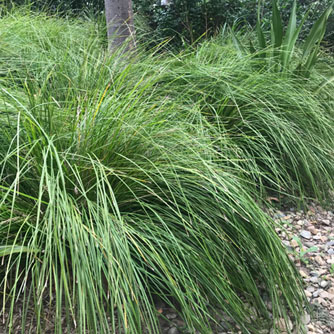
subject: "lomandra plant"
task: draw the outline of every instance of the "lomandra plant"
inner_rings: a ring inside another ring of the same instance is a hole
[[[164,81],[166,86],[170,85],[169,96],[185,109],[191,110],[191,115],[199,115],[195,110],[200,110],[210,129],[217,152],[217,159],[222,161],[222,169],[229,163],[239,166],[240,176],[253,183],[259,192],[258,199],[275,194],[276,197],[282,194],[297,202],[309,197],[326,200],[328,196],[328,190],[333,189],[334,162],[333,157],[333,100],[331,96],[332,87],[328,80],[315,92],[316,88],[323,79],[323,75],[314,70],[313,80],[296,80],[294,76],[285,76],[262,65],[264,61],[251,55],[238,57],[238,51],[230,40],[230,35],[221,39],[216,39],[204,43],[196,49],[179,55],[171,65]],[[196,123],[196,116],[188,121]]]
[[[215,325],[216,313],[223,312],[236,322],[244,333],[256,333],[268,326],[276,326],[281,318],[295,320],[298,329],[304,298],[298,274],[290,262],[273,228],[271,221],[259,208],[231,166],[224,168],[216,163],[216,153],[206,127],[193,126],[179,117],[176,106],[166,102],[156,103],[155,92],[165,68],[156,66],[155,75],[145,72],[144,60],[151,64],[155,59],[146,55],[140,62],[120,63],[120,58],[108,59],[96,53],[92,43],[79,44],[83,37],[74,30],[61,34],[61,26],[54,21],[44,20],[44,27],[38,26],[39,16],[20,16],[20,23],[27,19],[39,37],[28,45],[36,50],[36,57],[42,56],[45,47],[43,29],[48,29],[48,51],[57,52],[53,66],[45,72],[31,70],[43,64],[31,62],[25,69],[26,59],[34,53],[13,55],[10,72],[2,78],[1,100],[0,167],[0,253],[2,266],[0,271],[1,315],[6,319],[7,333],[47,332],[64,333],[72,330],[76,333],[159,333],[159,314],[153,300],[160,299],[181,314],[189,330],[210,333]],[[21,38],[28,40],[30,35],[24,33],[27,25],[16,26],[15,17],[5,17],[1,23],[7,22],[7,46],[16,42],[16,34],[10,34],[10,28],[19,30]],[[16,303],[22,304],[22,315],[17,324]],[[62,54],[57,46],[60,41],[70,47]],[[267,312],[265,298],[273,303],[272,315]],[[53,33],[64,38],[53,39]],[[78,43],[65,43],[69,39]],[[75,47],[80,44],[80,53]]]

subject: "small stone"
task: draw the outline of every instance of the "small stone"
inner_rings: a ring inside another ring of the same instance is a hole
[[[173,313],[168,313],[170,314],[166,314],[166,318],[170,320],[175,319],[177,316],[177,314]]]
[[[307,325],[307,327],[309,331],[314,331],[315,329],[314,325],[310,323],[310,324]]]
[[[168,330],[168,334],[179,334],[179,329],[178,331],[177,327],[172,327]]]
[[[312,226],[312,227],[309,228],[309,230],[313,235],[317,235],[318,234],[318,230]]]
[[[293,327],[293,325],[290,319],[288,318],[286,321],[284,318],[280,318],[277,322],[276,325],[279,330],[284,331],[290,331]]]
[[[282,240],[282,242],[285,246],[289,247],[290,246],[290,242],[287,240]]]
[[[274,218],[279,219],[280,218],[284,218],[285,217],[285,213],[281,212],[282,211],[278,211],[274,214]]]
[[[327,291],[323,291],[320,293],[320,297],[324,299],[327,299],[328,292]]]
[[[314,298],[313,302],[323,306],[326,307],[327,307],[328,303],[329,302],[325,301],[325,299],[321,297],[319,297],[315,299]]]
[[[302,319],[302,323],[305,325],[308,325],[309,324],[311,319],[309,314],[308,313],[304,313],[304,316],[303,314],[301,321]]]
[[[326,246],[330,247],[334,246],[334,240],[332,240],[328,242],[327,241]]]
[[[310,232],[306,230],[302,230],[300,233],[301,237],[305,238],[306,239],[311,239],[311,232]]]
[[[306,290],[312,293],[312,292],[316,291],[315,290],[314,286],[308,286]]]
[[[299,246],[298,242],[294,239],[290,241],[290,246],[294,248],[300,247]]]
[[[312,277],[308,280],[313,283],[318,283],[318,279],[319,281],[318,277]]]
[[[176,326],[177,324],[177,327],[184,327],[185,326],[185,322],[184,321],[180,319],[176,319],[174,322]]]
[[[321,221],[323,222],[322,223],[328,226],[332,225],[331,224],[330,220],[326,219]]]
[[[324,291],[320,293],[320,297],[324,299],[333,300],[334,298],[334,294],[331,294],[326,291]]]
[[[307,274],[304,270],[299,270],[301,276],[305,278],[309,276]]]
[[[334,255],[334,249],[331,248],[326,252],[330,255]]]
[[[328,240],[328,237],[326,236],[320,236],[320,240],[324,243]]]
[[[325,265],[326,263],[322,258],[320,255],[318,255],[313,259],[321,266]]]
[[[324,280],[320,282],[320,287],[325,288],[328,286],[329,282]]]
[[[310,291],[306,290],[305,291],[305,295],[309,298],[313,297],[312,296],[312,293]]]
[[[319,271],[318,269],[319,276],[321,276],[327,273],[327,269],[320,269]]]

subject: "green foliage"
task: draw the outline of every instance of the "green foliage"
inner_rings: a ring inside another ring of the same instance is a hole
[[[334,164],[333,159],[333,99],[330,94],[334,84],[329,80],[323,81],[323,75],[314,70],[311,79],[307,80],[293,76],[286,76],[264,64],[262,58],[251,55],[238,56],[239,52],[234,43],[229,42],[229,36],[224,36],[220,39],[205,42],[194,51],[182,53],[175,61],[164,82],[170,82],[170,90],[168,94],[175,101],[189,109],[198,108],[217,131],[212,134],[221,159],[225,160],[227,154],[231,161],[240,167],[240,175],[244,171],[246,180],[253,179],[257,189],[264,194],[278,193],[293,194],[298,200],[310,196],[326,199],[328,189],[333,187]],[[298,51],[291,61],[298,62],[300,56]],[[273,67],[276,62],[272,60]]]
[[[170,55],[137,52],[130,57],[108,56],[94,22],[51,18],[43,14],[29,14],[17,11],[1,18],[0,71],[0,114],[2,130],[0,134],[0,239],[3,252],[0,288],[3,307],[0,312],[9,311],[9,334],[13,332],[11,321],[17,299],[23,300],[22,323],[30,306],[34,309],[39,334],[45,332],[45,310],[50,307],[55,317],[55,333],[61,333],[74,326],[78,333],[158,333],[158,317],[153,300],[157,295],[182,315],[189,329],[209,334],[218,307],[230,316],[245,333],[255,333],[282,317],[292,316],[298,328],[305,299],[298,275],[273,229],[273,223],[254,202],[255,193],[246,166],[258,163],[257,151],[265,158],[261,140],[266,137],[268,145],[282,140],[285,125],[294,136],[300,131],[289,128],[311,124],[318,130],[318,136],[311,140],[312,128],[305,136],[308,146],[297,136],[294,156],[300,147],[309,166],[322,157],[322,171],[331,172],[325,149],[317,142],[328,138],[319,136],[327,120],[322,102],[303,110],[310,103],[317,102],[317,97],[304,97],[309,90],[294,85],[295,99],[281,101],[283,89],[292,88],[290,80],[276,96],[277,85],[269,91],[264,89],[273,78],[265,79],[265,73],[253,72],[248,59],[238,60],[232,48],[209,43],[188,54]],[[283,116],[279,129],[270,133],[270,123],[262,133],[255,133],[275,114],[285,113],[297,122],[291,126]],[[264,303],[264,291],[273,304],[273,320],[269,315]],[[295,165],[295,176],[303,177],[303,166]],[[321,94],[325,94],[330,85],[322,87]],[[271,152],[279,155],[274,147]]]
[[[209,36],[214,35],[225,25],[241,27],[256,26],[257,19],[256,6],[259,0],[171,0],[170,5],[161,6],[161,0],[133,0],[133,5],[136,15],[140,17],[139,21],[146,20],[145,28],[150,30],[145,36],[146,41],[157,43],[165,39],[173,39],[173,46],[180,46],[187,42],[195,42],[204,35]],[[88,13],[97,16],[104,12],[104,0],[72,0],[68,1],[60,0],[2,0],[2,8],[9,8],[19,5],[28,5],[35,9],[66,15],[73,14],[81,16]],[[304,29],[300,35],[301,40],[305,38],[314,23],[325,9],[331,4],[333,0],[299,0],[297,4],[296,19],[299,26],[305,13],[309,12],[308,18],[304,23]],[[278,4],[284,26],[288,23],[289,18],[293,5],[293,0],[279,0]],[[271,1],[261,1],[263,5],[261,10],[262,22],[269,28],[271,19]],[[330,47],[334,45],[334,15],[332,14],[329,18],[327,31],[324,44]]]
[[[172,38],[175,45],[182,44],[185,39],[188,42],[193,42],[199,39],[205,33],[207,37],[214,34],[226,24],[232,26],[245,27],[257,25],[258,17],[255,9],[258,3],[263,4],[260,13],[265,27],[270,27],[271,17],[271,1],[245,0],[236,0],[232,1],[228,0],[173,0],[169,6],[160,6],[160,2],[155,0],[134,0],[134,7],[137,13],[145,17],[152,31],[150,37],[157,40]],[[301,39],[305,38],[314,23],[321,15],[321,13],[333,2],[329,0],[315,1],[313,0],[305,0],[297,2],[296,19],[298,27],[308,11],[308,16],[304,23],[304,29],[300,35]],[[280,0],[278,3],[283,25],[288,24],[290,14],[294,5],[292,0]],[[329,17],[329,27],[327,31],[326,40],[329,45],[333,45],[334,36],[333,33],[334,15]]]
[[[258,15],[258,21],[256,27],[260,51],[256,51],[252,43],[249,51],[264,59],[268,57],[270,61],[268,63],[270,67],[272,60],[276,61],[278,66],[273,67],[280,72],[284,72],[291,71],[290,65],[291,65],[295,47],[300,33],[307,18],[308,14],[307,12],[302,19],[301,23],[297,27],[297,17],[296,12],[297,4],[296,0],[294,1],[285,35],[284,34],[281,14],[277,6],[277,0],[272,0],[271,38],[271,42],[272,50],[267,49],[267,44],[265,40],[265,33],[262,29],[260,15]],[[321,43],[325,34],[328,19],[332,11],[332,6],[329,6],[322,14],[312,27],[302,47],[303,51],[300,62],[296,66],[294,72],[303,76],[308,77],[317,60]],[[245,50],[235,35],[233,37],[234,42],[239,51],[244,52]],[[260,5],[257,12],[260,13]]]
[[[316,252],[318,251],[318,247],[314,246],[306,248],[304,248],[303,244],[300,239],[299,237],[295,236],[293,238],[298,244],[299,248],[298,252],[297,250],[293,250],[291,253],[297,258],[306,264],[310,263],[308,258],[307,255],[311,253]]]
[[[17,7],[18,6],[29,6],[35,10],[41,10],[50,12],[65,13],[69,14],[73,13],[81,15],[85,12],[101,13],[104,9],[104,0],[93,0],[95,1],[87,0],[50,0],[2,0],[1,5],[8,9]]]
[[[145,0],[138,0],[133,2],[135,11],[146,18],[152,30],[155,39],[159,40],[173,38],[173,45],[179,45],[186,41],[192,43],[199,39],[204,33],[208,36],[215,34],[220,27],[227,23],[232,24],[236,18],[235,15],[239,6],[239,1],[225,0],[206,1],[200,0],[172,0],[168,6],[161,6],[159,1]]]

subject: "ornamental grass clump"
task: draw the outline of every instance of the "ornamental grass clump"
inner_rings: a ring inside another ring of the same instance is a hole
[[[298,328],[305,299],[298,275],[273,229],[273,223],[252,200],[251,189],[239,175],[243,173],[238,164],[217,162],[217,153],[211,129],[202,119],[201,109],[195,116],[195,108],[186,118],[170,99],[159,101],[161,81],[169,70],[169,61],[163,62],[151,56],[133,55],[132,61],[105,57],[98,39],[94,38],[93,26],[81,26],[78,22],[63,24],[43,16],[21,15],[2,17],[0,30],[6,37],[6,44],[1,44],[0,56],[1,62],[0,116],[1,120],[0,145],[0,266],[1,315],[7,322],[7,333],[13,333],[17,325],[25,332],[45,333],[51,322],[54,333],[64,333],[72,329],[77,333],[159,333],[159,314],[153,301],[160,298],[181,315],[188,329],[210,334],[215,324],[215,313],[224,312],[246,333],[254,333],[278,323],[278,319],[292,319]],[[23,304],[20,323],[14,323],[17,301]],[[28,319],[33,309],[35,328],[30,329]],[[15,50],[20,40],[24,40],[29,46]],[[267,311],[266,300],[272,301],[272,315]],[[11,59],[6,58],[6,47],[11,53]],[[196,126],[187,120],[191,118],[196,119]],[[82,32],[91,37],[83,41]]]
[[[328,191],[333,189],[334,164],[333,155],[334,142],[333,137],[334,126],[333,113],[332,81],[315,69],[310,79],[299,79],[292,76],[285,76],[264,66],[261,60],[249,55],[238,57],[238,52],[231,40],[230,35],[223,38],[205,42],[195,50],[188,50],[175,58],[164,80],[170,98],[181,101],[184,110],[199,109],[208,123],[213,126],[211,135],[215,144],[219,158],[226,164],[226,155],[230,157],[230,162],[240,167],[247,182],[251,180],[260,193],[262,198],[269,194],[284,194],[298,201],[310,197],[324,200],[328,199]]]

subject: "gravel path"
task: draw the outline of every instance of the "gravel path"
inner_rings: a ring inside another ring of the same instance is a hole
[[[290,257],[295,263],[305,283],[305,292],[312,306],[313,312],[312,319],[308,316],[305,317],[309,334],[327,334],[334,333],[334,211],[325,210],[318,206],[314,205],[309,207],[307,213],[299,211],[292,210],[285,212],[276,212],[274,217],[282,222],[284,228],[276,230],[287,247],[290,253]]]
[[[292,209],[284,211],[272,211],[271,214],[281,227],[275,229],[283,243],[288,248],[289,255],[296,265],[304,280],[305,284],[305,292],[311,304],[313,310],[312,317],[306,313],[303,320],[307,326],[308,334],[334,334],[334,211],[325,210],[318,206],[311,205],[306,213]],[[184,330],[185,324],[175,311],[167,307],[162,302],[156,304],[157,310],[161,315],[160,320],[162,334],[177,334],[194,333]],[[18,301],[16,307],[17,311],[15,315],[14,334],[22,334],[20,323],[22,306]],[[237,329],[233,331],[229,331],[226,327],[226,319],[220,322],[220,326],[211,334],[219,334],[240,333]],[[30,330],[27,329],[24,333],[35,334],[35,324],[33,318],[33,312],[27,319],[29,324]],[[53,321],[45,320],[49,323],[48,330],[44,334],[54,333]],[[287,334],[286,324],[282,320],[280,328],[282,329],[281,334]],[[0,334],[7,334],[4,326],[0,320]],[[260,334],[272,334],[274,330],[262,330]],[[66,333],[72,334],[72,331],[66,331]],[[292,331],[296,334],[301,334],[296,331]],[[50,315],[51,320],[54,315]],[[292,328],[292,324],[287,324]],[[198,332],[195,334],[202,334]]]

